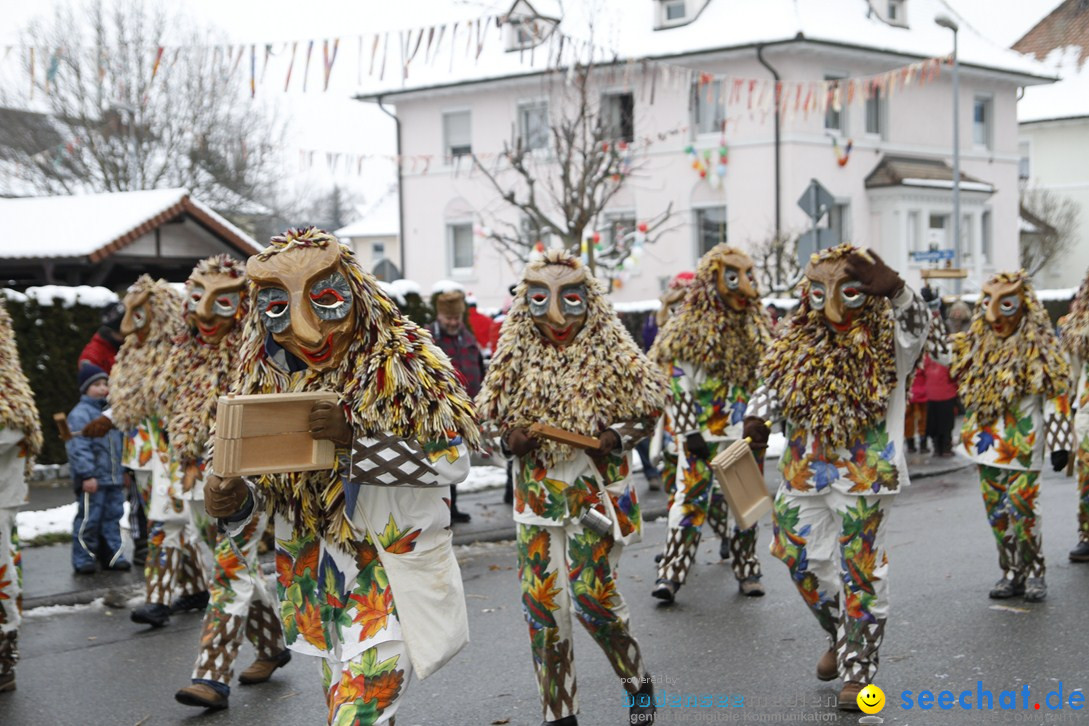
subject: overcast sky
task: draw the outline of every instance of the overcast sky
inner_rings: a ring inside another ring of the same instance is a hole
[[[395,140],[392,121],[371,104],[356,102],[349,98],[356,89],[356,69],[353,65],[359,49],[346,47],[361,34],[384,30],[399,30],[449,19],[477,17],[500,0],[366,0],[351,2],[324,0],[200,0],[152,0],[164,2],[168,8],[179,9],[203,23],[214,23],[235,43],[259,43],[330,37],[353,38],[342,42],[340,59],[352,58],[335,66],[328,93],[318,93],[314,89],[321,77],[321,49],[316,47],[309,80],[311,89],[304,95],[297,81],[289,93],[278,92],[277,102],[290,111],[294,133],[286,157],[291,167],[297,167],[300,149],[368,154],[394,154]],[[946,0],[984,35],[1004,46],[1010,45],[1059,4],[1060,0]],[[49,14],[56,0],[0,0],[0,57],[5,43],[18,43],[21,29],[36,15]],[[388,187],[393,174],[391,165],[375,162],[361,178],[350,174],[339,178],[373,201]],[[309,172],[329,182],[328,173]]]

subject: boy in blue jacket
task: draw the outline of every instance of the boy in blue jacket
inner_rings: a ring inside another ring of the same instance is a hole
[[[81,399],[68,416],[68,424],[74,436],[65,443],[76,494],[79,499],[77,512],[73,525],[72,564],[77,574],[93,574],[97,571],[96,563],[101,556],[101,567],[106,570],[129,570],[132,565],[124,558],[120,527],[125,492],[122,463],[122,433],[115,429],[99,439],[77,435],[87,423],[100,417],[106,408],[109,389],[108,376],[100,367],[85,362],[78,374]]]

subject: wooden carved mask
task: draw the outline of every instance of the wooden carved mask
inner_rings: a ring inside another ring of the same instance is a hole
[[[982,302],[985,320],[998,337],[1007,338],[1018,330],[1026,310],[1023,281],[1017,280],[1008,282],[992,279],[982,286]]]
[[[847,273],[847,258],[816,262],[810,262],[806,269],[805,274],[809,281],[809,304],[812,309],[821,311],[827,326],[836,333],[846,332],[867,304],[869,296],[860,289],[858,281],[850,278]]]
[[[296,247],[262,260],[252,256],[247,264],[247,274],[257,287],[256,313],[275,341],[310,367],[322,371],[337,368],[354,337],[357,320],[353,304],[354,297],[347,278],[340,265],[339,245],[331,244],[325,247]]]
[[[147,338],[150,331],[151,319],[151,307],[148,303],[150,295],[150,291],[145,290],[137,292],[130,292],[126,294],[123,300],[125,311],[121,324],[120,334],[127,338],[135,334],[138,347],[143,345]]]
[[[528,272],[525,279],[527,287],[527,301],[532,318],[542,336],[559,347],[565,347],[573,340],[585,323],[588,312],[588,281],[585,269],[577,269],[558,264],[550,264],[538,270]]]
[[[753,263],[750,257],[742,253],[731,253],[723,257],[718,272],[716,286],[718,293],[730,308],[736,311],[741,311],[759,297],[753,272]]]
[[[203,274],[193,271],[187,282],[185,321],[189,327],[197,330],[199,338],[207,344],[216,345],[222,341],[236,325],[241,304],[241,298],[245,284],[244,278],[219,273]]]

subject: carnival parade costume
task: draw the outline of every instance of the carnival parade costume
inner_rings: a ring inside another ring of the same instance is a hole
[[[194,530],[203,528],[208,519],[203,506],[203,479],[205,450],[214,421],[219,394],[227,393],[241,336],[238,321],[246,316],[248,303],[244,265],[223,254],[200,261],[186,282],[184,309],[185,331],[176,340],[167,365],[171,391],[170,447],[181,468],[183,494],[190,500],[189,509]],[[275,668],[286,663],[291,655],[285,648],[274,595],[260,568],[257,549],[268,518],[262,511],[233,539],[221,533],[215,539],[213,572],[209,582],[210,599],[204,617],[199,653],[192,676],[193,684],[177,692],[176,699],[185,704],[206,707],[226,707],[234,663],[243,639],[248,637],[257,654],[257,660],[239,679],[244,684],[267,680]]]
[[[762,384],[750,399],[743,428],[756,450],[768,440],[768,422],[784,421],[787,445],[778,465],[782,478],[774,503],[772,554],[785,563],[800,594],[828,636],[828,651],[818,660],[817,675],[822,681],[843,677],[839,708],[854,710],[857,693],[874,678],[889,608],[887,547],[888,517],[894,497],[909,481],[902,444],[905,415],[905,381],[921,356],[931,318],[925,302],[876,256],[845,244],[815,254],[806,269],[799,309],[782,325],[761,366]]]
[[[1002,576],[989,593],[992,598],[1006,598],[1023,594],[1027,601],[1042,601],[1046,596],[1045,567],[1039,516],[1039,474],[1047,451],[1051,451],[1051,462],[1056,471],[1065,467],[1074,441],[1068,392],[1070,369],[1047,315],[1023,271],[997,274],[984,284],[968,330],[953,336],[953,364],[950,371],[966,410],[960,441],[964,454],[978,465],[985,510],[997,545]]]
[[[333,469],[257,476],[251,482],[207,476],[204,507],[237,534],[264,510],[275,514],[278,612],[289,649],[320,658],[330,723],[381,724],[393,720],[413,670],[423,679],[439,668],[468,641],[467,617],[460,571],[451,546],[448,488],[469,473],[469,450],[479,439],[471,405],[450,364],[426,332],[402,316],[392,301],[360,266],[351,251],[329,235],[314,229],[288,231],[248,261],[249,303],[238,356],[239,378],[233,389],[242,394],[330,391],[338,394],[339,403],[317,402],[310,412],[311,437],[334,440],[338,455]]]
[[[1059,324],[1062,342],[1071,364],[1073,390],[1076,396],[1076,413],[1074,421],[1075,437],[1075,464],[1078,487],[1078,543],[1069,555],[1070,560],[1076,562],[1089,562],[1089,275],[1086,276],[1072,304],[1070,312]]]
[[[689,574],[697,551],[703,524],[712,509],[712,526],[726,534],[730,544],[734,574],[744,595],[763,595],[760,564],[756,554],[757,526],[741,531],[726,516],[725,501],[714,480],[710,462],[726,442],[741,438],[742,421],[749,397],[757,386],[757,369],[771,337],[752,274],[753,263],[747,254],[723,244],[715,247],[704,256],[677,312],[660,332],[648,356],[669,371],[670,400],[669,420],[678,454],[678,465],[671,493],[668,539],[658,569],[654,596],[670,602]]]
[[[22,569],[16,525],[16,510],[26,502],[28,492],[26,478],[32,470],[34,458],[40,453],[43,443],[38,413],[28,381],[22,370],[10,316],[0,294],[0,692],[15,689],[15,666],[18,659],[18,631],[22,610]]]
[[[209,527],[202,532],[193,528],[188,510],[188,500],[182,490],[182,470],[168,443],[168,419],[171,395],[168,361],[175,338],[182,334],[182,299],[166,282],[142,275],[129,289],[124,299],[125,313],[120,327],[124,340],[111,373],[109,417],[117,428],[126,434],[123,452],[123,464],[134,471],[139,491],[146,492],[149,548],[145,570],[146,602],[131,612],[133,621],[159,627],[168,622],[172,603],[199,601],[207,589],[204,572],[211,562]]]
[[[619,590],[618,566],[623,546],[640,537],[642,524],[636,491],[629,475],[629,450],[650,431],[666,400],[665,377],[641,352],[605,299],[599,284],[577,258],[552,249],[526,267],[478,400],[478,409],[486,430],[498,434],[505,452],[516,456],[514,509],[523,610],[528,626],[544,721],[575,725],[578,707],[571,620],[573,614],[602,649],[632,699],[631,716],[653,722],[652,689],[639,647],[629,628],[629,611]],[[527,432],[533,422],[598,439],[595,449],[580,449]]]

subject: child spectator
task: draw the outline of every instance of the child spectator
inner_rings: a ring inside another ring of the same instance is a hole
[[[122,462],[122,433],[114,428],[99,439],[77,435],[86,424],[100,416],[107,406],[108,374],[93,363],[84,363],[78,374],[80,400],[68,415],[68,424],[74,435],[66,445],[76,495],[79,499],[77,512],[73,525],[72,564],[77,574],[95,574],[98,553],[105,552],[101,565],[104,570],[129,570],[132,565],[124,558],[119,522],[122,515],[125,496]]]

